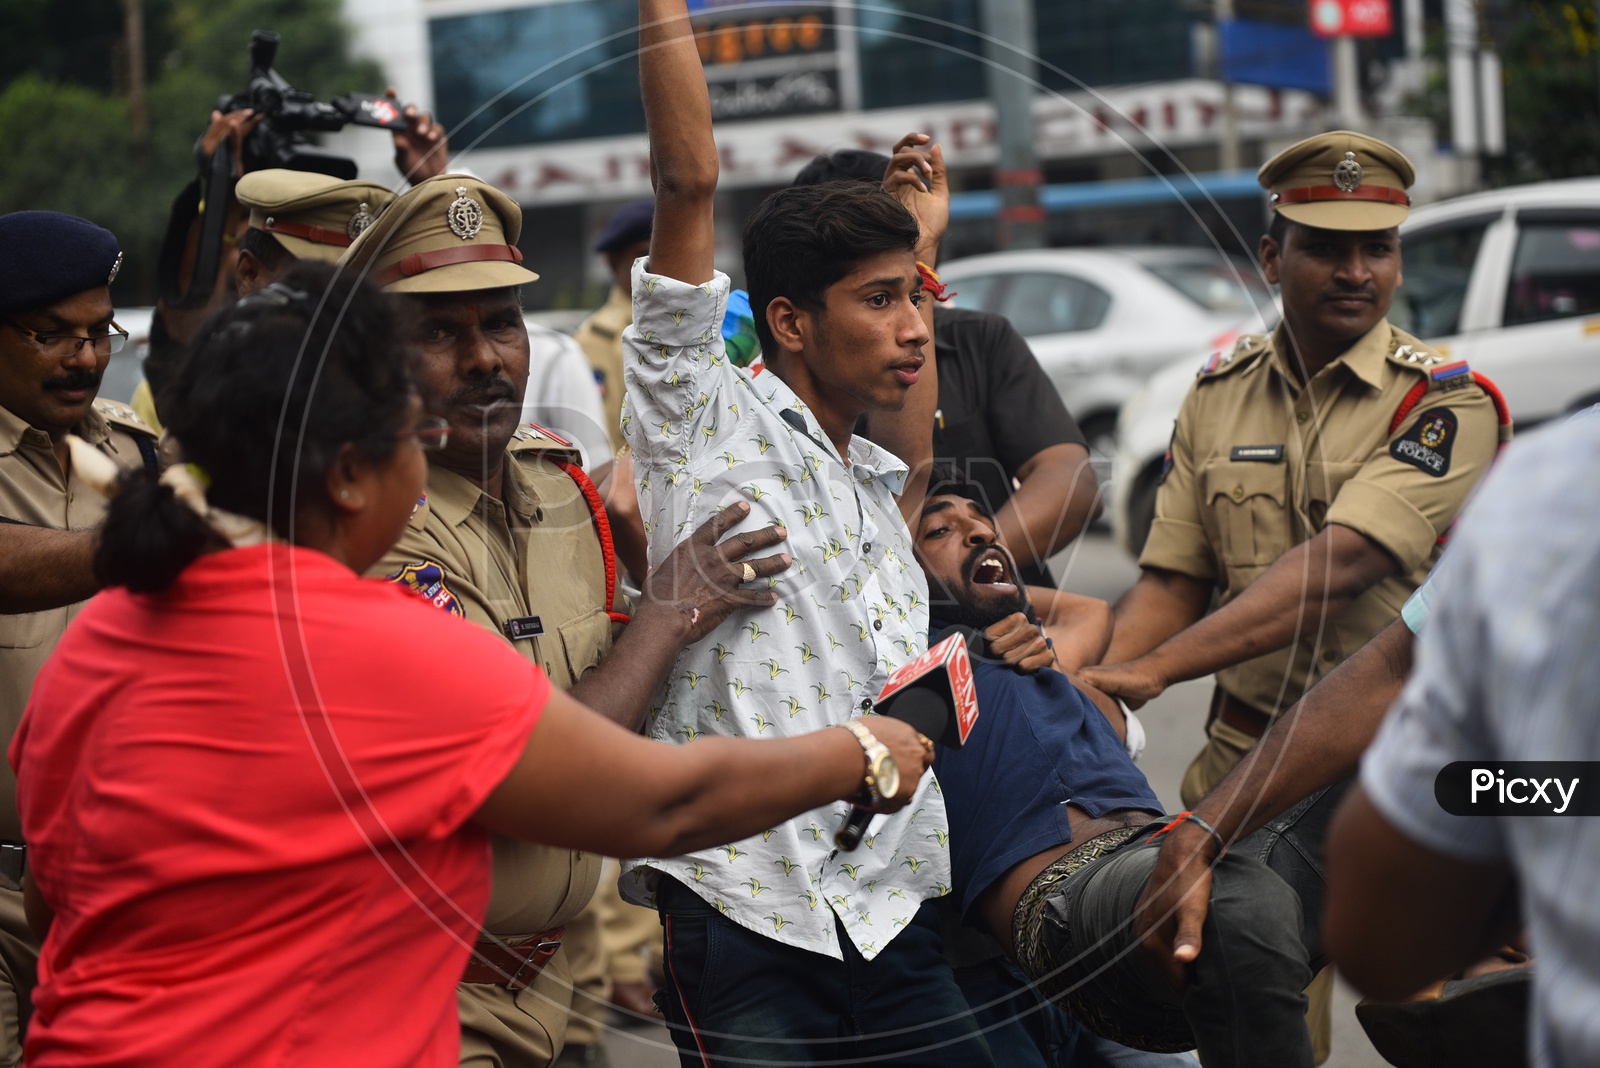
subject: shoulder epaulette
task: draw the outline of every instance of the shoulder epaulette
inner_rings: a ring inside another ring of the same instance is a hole
[[[419,531],[425,529],[427,519],[430,513],[430,509],[427,494],[423,493],[418,499],[408,520],[408,527]]]
[[[1269,335],[1244,334],[1240,336],[1232,348],[1227,350],[1220,349],[1212,353],[1202,365],[1196,377],[1201,380],[1220,377],[1250,363],[1253,357],[1265,351],[1269,340]]]
[[[571,441],[553,431],[538,424],[529,422],[521,425],[516,429],[507,451],[516,452],[534,451],[543,452],[559,452],[570,453],[575,459],[580,453],[579,447]]]
[[[108,399],[96,398],[93,404],[94,409],[108,422],[121,428],[153,439],[158,437],[157,432],[145,423],[130,405]]]
[[[1419,373],[1426,374],[1447,361],[1444,356],[1416,338],[1396,328],[1391,328],[1391,336],[1387,358],[1393,363]]]

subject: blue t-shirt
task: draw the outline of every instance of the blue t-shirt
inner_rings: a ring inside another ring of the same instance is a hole
[[[934,768],[949,815],[953,892],[964,917],[980,895],[1018,862],[1073,839],[1065,805],[1069,801],[1095,818],[1120,809],[1143,809],[1157,815],[1165,810],[1143,774],[1138,770],[1104,714],[1060,672],[1049,668],[1028,676],[1001,664],[973,661],[980,716],[962,749],[938,748]]]

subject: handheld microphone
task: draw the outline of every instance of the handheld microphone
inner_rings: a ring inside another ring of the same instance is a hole
[[[984,637],[966,626],[952,627],[945,637],[924,653],[893,672],[874,703],[873,713],[906,722],[938,744],[960,748],[977,720],[978,710],[968,645],[980,656]],[[876,811],[854,804],[834,835],[836,848],[847,851],[857,849]]]

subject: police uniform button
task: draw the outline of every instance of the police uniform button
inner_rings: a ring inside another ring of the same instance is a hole
[[[873,626],[875,630],[881,630],[883,625],[881,619],[877,619],[873,621]]]
[[[1304,424],[1309,418],[1308,414],[1304,411],[1300,411],[1296,413],[1296,419],[1297,423]]]
[[[1331,650],[1324,651],[1323,657],[1324,661],[1331,663],[1337,660],[1337,654]]]
[[[544,519],[544,515],[542,507],[535,507],[533,514],[533,519],[537,522],[542,522]]]
[[[1236,500],[1242,499],[1244,495],[1244,490],[1242,485],[1236,485],[1232,491],[1232,497]]]

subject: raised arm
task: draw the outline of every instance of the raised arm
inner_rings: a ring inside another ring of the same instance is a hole
[[[650,271],[696,285],[709,281],[714,273],[713,199],[718,177],[718,162],[706,81],[692,35],[685,0],[639,0],[641,86],[649,140],[655,207],[649,262]]]
[[[925,290],[919,307],[929,339],[923,350],[926,359],[916,385],[909,390],[903,407],[898,412],[879,412],[868,415],[868,436],[908,464],[909,476],[899,500],[902,514],[909,526],[920,512],[933,458],[933,420],[938,407],[938,377],[933,338],[934,298]],[[931,268],[938,262],[939,247],[949,223],[949,186],[941,148],[925,134],[911,133],[897,141],[883,187],[900,199],[918,220],[919,238],[916,255],[919,262]]]

